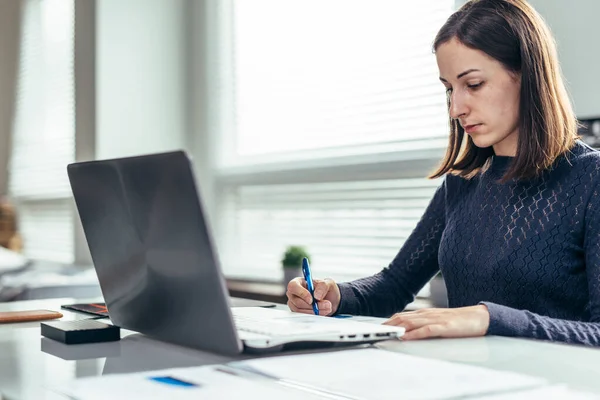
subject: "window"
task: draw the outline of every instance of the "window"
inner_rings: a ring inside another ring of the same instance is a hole
[[[68,263],[73,261],[74,255],[73,210],[66,169],[67,164],[75,160],[74,74],[73,68],[74,56],[74,3],[68,0],[25,0],[23,8],[23,17],[15,126],[9,170],[9,193],[18,206],[20,227],[24,241],[24,250],[27,257]]]
[[[234,135],[223,155],[221,165],[225,166],[362,154],[416,150],[432,146],[445,146],[447,117],[445,97],[437,78],[438,73],[431,47],[435,34],[452,10],[454,2],[447,0],[427,0],[416,2],[403,2],[391,0],[366,1],[322,0],[258,0],[233,2],[233,60],[232,64]]]
[[[384,266],[388,265],[421,216],[439,182],[422,179],[388,179],[380,180],[264,185],[243,185],[233,188],[227,193],[222,215],[223,237],[222,261],[229,276],[261,278],[268,280],[278,279],[280,260],[286,246],[292,244],[305,245],[313,257],[312,263],[320,276],[327,276],[342,281],[355,279],[377,272]]]
[[[377,272],[391,261],[421,216],[439,182],[423,179],[441,156],[447,143],[447,105],[431,46],[436,33],[453,10],[455,0],[427,0],[416,2],[403,2],[392,0],[253,0],[221,2],[221,14],[229,43],[221,53],[219,67],[222,111],[216,136],[219,140],[217,179],[218,210],[215,225],[224,272],[231,277],[273,280],[281,280],[280,260],[286,245],[305,245],[312,256],[316,274],[340,280],[350,280]]]

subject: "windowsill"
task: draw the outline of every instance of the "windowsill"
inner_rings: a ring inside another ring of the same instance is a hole
[[[443,149],[432,147],[427,149],[411,152],[406,151],[402,152],[380,153],[373,155],[359,155],[323,160],[304,160],[266,163],[253,165],[222,167],[217,170],[215,176],[219,184],[256,184],[278,182],[288,182],[291,178],[292,182],[300,182],[320,180],[325,176],[329,179],[346,179],[350,177],[357,179],[366,179],[375,176],[381,179],[386,177],[393,178],[423,178],[423,171],[428,171],[435,167],[443,155]]]
[[[227,279],[227,285],[230,296],[277,303],[279,304],[283,304],[287,303],[287,298],[285,295],[286,289],[284,283],[270,282],[264,282],[234,279]]]
[[[281,304],[287,304],[287,298],[285,294],[286,288],[283,283],[271,282],[264,282],[233,279],[227,279],[227,285],[230,296],[270,302]],[[431,301],[427,298],[416,298],[415,301],[406,306],[406,311],[412,311],[420,309],[433,307]]]

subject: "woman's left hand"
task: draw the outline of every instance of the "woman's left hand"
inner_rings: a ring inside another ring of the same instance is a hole
[[[438,308],[424,309],[416,311],[398,313],[394,315],[383,324],[387,325],[400,326],[405,328],[406,332],[402,338],[404,340],[410,340],[441,337],[450,338],[469,337],[484,336],[488,330],[490,318],[488,308],[484,305],[477,305],[468,307],[456,308]]]

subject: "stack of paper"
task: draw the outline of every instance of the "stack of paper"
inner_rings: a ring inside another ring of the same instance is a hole
[[[482,397],[476,397],[480,400],[562,400],[566,399],[571,400],[598,400],[600,396],[589,393],[574,391],[563,385],[553,385],[516,392],[498,394]]]
[[[509,372],[497,371],[484,368],[429,359],[377,349],[357,349],[327,353],[266,358],[234,363],[236,367],[246,369],[298,387],[319,388],[329,393],[350,398],[369,400],[404,399],[447,399],[514,391],[540,387],[546,384],[545,380]]]
[[[66,385],[51,389],[73,399],[84,400],[99,400],[112,399],[116,400],[147,399],[163,399],[176,400],[199,399],[234,399],[241,398],[249,400],[283,399],[290,400],[321,400],[325,397],[306,392],[291,390],[281,385],[276,385],[271,381],[254,377],[244,377],[243,373],[239,374],[225,367],[204,366],[181,369],[175,369],[133,374],[111,375],[102,377],[78,379]]]
[[[371,349],[355,349],[325,353],[274,357],[235,362],[224,365],[184,368],[124,375],[114,375],[77,380],[57,390],[75,399],[88,400],[104,399],[165,398],[173,400],[227,398],[304,400],[327,399],[350,400],[425,399],[456,399],[460,398],[496,400],[513,399],[552,399],[565,398],[582,400],[597,398],[593,395],[571,391],[565,386],[550,385],[545,380],[514,373],[424,358],[382,350]]]

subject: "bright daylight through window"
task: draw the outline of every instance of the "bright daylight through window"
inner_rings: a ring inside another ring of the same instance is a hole
[[[222,261],[226,275],[275,281],[281,278],[280,260],[285,247],[293,244],[306,246],[313,257],[312,263],[316,274],[341,279],[352,279],[376,272],[390,262],[418,220],[439,182],[424,179],[429,170],[418,167],[411,160],[429,157],[433,148],[437,158],[447,143],[447,114],[445,93],[439,82],[432,43],[436,32],[453,10],[455,0],[425,0],[414,2],[391,0],[292,0],[255,0],[251,1],[233,1],[224,14],[232,28],[230,47],[231,68],[224,78],[232,106],[222,117],[236,122],[221,133],[219,165],[220,192],[217,226]],[[359,163],[371,174],[359,179],[354,174]],[[396,162],[394,171],[380,172],[384,162]],[[235,183],[228,179],[228,172],[238,168]],[[286,177],[271,172],[286,170]],[[305,178],[306,170],[311,170],[313,178]]]

